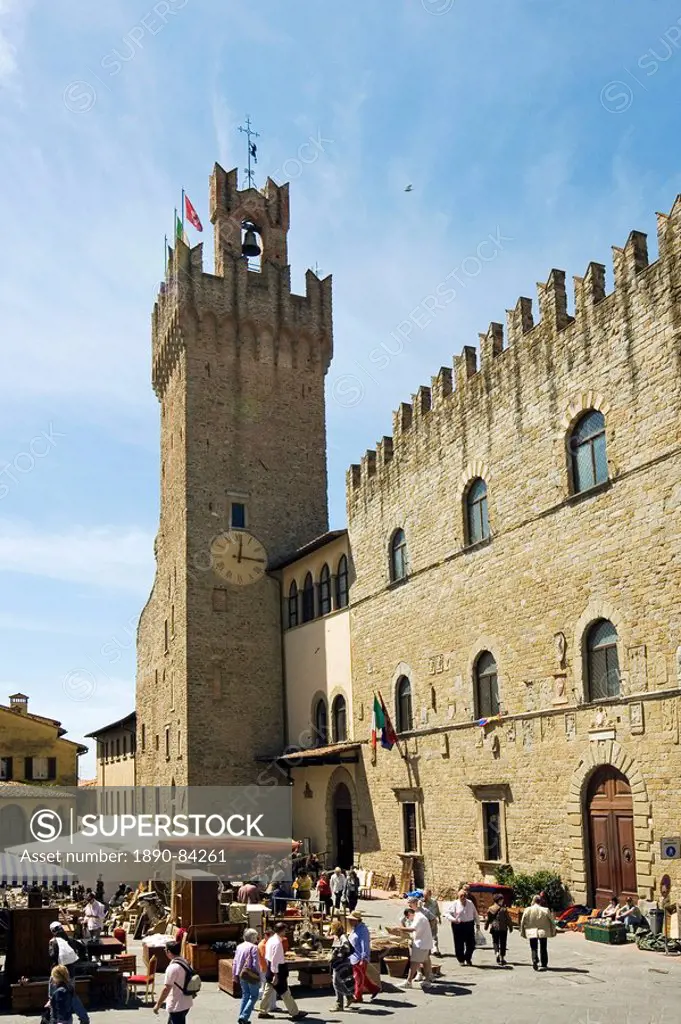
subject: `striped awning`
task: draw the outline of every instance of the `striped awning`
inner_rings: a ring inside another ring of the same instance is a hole
[[[19,857],[6,853],[0,853],[0,885],[11,886],[42,884],[50,886],[55,882],[59,884],[70,884],[77,880],[75,874],[57,864],[43,863],[34,863],[27,860],[22,861]]]

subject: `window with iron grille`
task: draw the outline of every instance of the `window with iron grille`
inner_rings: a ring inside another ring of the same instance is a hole
[[[404,852],[407,853],[418,853],[418,837],[417,808],[415,803],[402,803]]]

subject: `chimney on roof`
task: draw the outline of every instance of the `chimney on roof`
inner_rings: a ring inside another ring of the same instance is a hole
[[[28,696],[21,693],[17,693],[9,696],[10,706],[11,710],[12,710],[19,714],[27,714],[28,700]]]

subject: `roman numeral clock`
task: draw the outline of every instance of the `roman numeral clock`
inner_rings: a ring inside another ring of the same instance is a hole
[[[257,538],[248,532],[240,530],[223,533],[214,540],[211,546],[211,562],[213,570],[223,579],[233,584],[242,586],[256,583],[264,576],[267,566],[267,556],[265,548]]]

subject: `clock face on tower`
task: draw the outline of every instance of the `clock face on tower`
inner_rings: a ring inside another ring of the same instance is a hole
[[[242,530],[236,530],[219,535],[211,544],[211,564],[214,571],[223,579],[236,585],[248,585],[256,582],[264,576],[267,566],[267,555],[264,547],[252,534]]]

